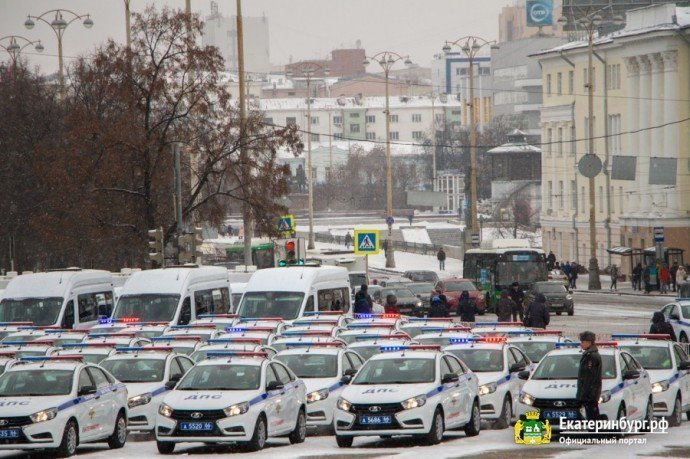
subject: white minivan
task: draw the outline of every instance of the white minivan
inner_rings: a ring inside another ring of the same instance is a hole
[[[347,317],[352,317],[350,294],[350,283],[347,269],[342,267],[328,266],[292,266],[258,270],[247,284],[237,312],[241,318],[250,318],[278,317],[289,321],[305,316],[305,313],[317,311],[343,311]]]
[[[107,271],[72,268],[68,269],[20,275],[11,280],[3,293],[3,298],[0,304],[0,322],[11,322],[24,321],[31,322],[36,326],[57,326],[61,328],[88,328],[98,323],[100,317],[106,317],[111,314],[113,306],[113,285],[112,274]]]
[[[185,325],[202,314],[213,314],[228,313],[231,305],[230,286],[227,269],[223,267],[203,266],[205,267],[187,266],[147,270],[133,273],[122,288],[112,316],[113,319],[127,319],[140,322],[167,322],[171,325]]]

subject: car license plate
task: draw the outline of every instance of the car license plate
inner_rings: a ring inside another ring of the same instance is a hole
[[[544,418],[549,419],[558,419],[562,418],[569,419],[577,419],[578,415],[577,411],[568,410],[556,411],[550,410],[546,410],[548,411],[544,411]]]
[[[362,425],[371,425],[388,424],[392,424],[392,416],[361,416],[358,422]]]
[[[180,425],[180,430],[187,431],[209,431],[214,429],[214,423],[208,422],[182,422]]]
[[[11,429],[9,430],[0,430],[0,438],[6,439],[13,438],[19,438],[20,434],[20,430],[18,429]]]

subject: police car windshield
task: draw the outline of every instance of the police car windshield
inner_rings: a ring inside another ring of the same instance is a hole
[[[11,371],[4,373],[0,377],[0,397],[23,396],[42,396],[67,395],[71,393],[72,387],[73,370],[60,370],[44,368],[40,370],[23,370]]]
[[[390,334],[390,328],[386,328],[384,329],[367,329],[368,333],[342,334],[338,335],[338,339],[343,340],[345,343],[350,344],[356,342],[358,337],[364,337],[368,335],[381,335]]]
[[[654,346],[620,346],[620,349],[626,351],[633,356],[644,369],[649,370],[672,369],[670,350],[666,346],[662,347]]]
[[[0,321],[4,322],[19,321],[27,321],[32,322],[35,326],[50,325],[56,323],[63,304],[63,299],[58,297],[53,298],[33,298],[13,299],[9,298],[3,299],[0,303]]]
[[[140,294],[138,295],[123,295],[119,299],[113,314],[113,318],[132,317],[136,317],[142,322],[159,322],[166,321],[168,322],[173,320],[179,303],[180,295],[168,294],[170,295],[158,294]]]
[[[143,359],[140,357],[123,359],[115,359],[102,361],[100,365],[112,374],[115,378],[124,383],[144,383],[162,381],[163,379],[165,367],[165,360],[161,359]]]
[[[306,353],[287,355],[278,355],[274,359],[284,363],[300,378],[327,378],[337,376],[337,355],[310,354]]]
[[[260,382],[261,367],[258,365],[203,365],[194,367],[185,375],[176,388],[178,390],[255,390],[259,388]]]
[[[690,317],[690,305],[681,305],[682,316],[685,318],[686,318]]]
[[[503,358],[503,351],[499,349],[478,349],[469,348],[465,349],[459,349],[447,350],[459,358],[474,372],[494,372],[503,371],[504,367]]]
[[[580,362],[582,354],[565,354],[545,356],[539,364],[532,377],[533,380],[546,380],[577,379]],[[616,373],[614,359],[612,355],[601,355],[602,363],[602,375],[603,379],[615,379]]]
[[[521,349],[529,358],[533,362],[537,362],[541,360],[548,352],[554,349],[554,343],[550,342],[541,342],[526,341],[522,342],[516,342],[512,343],[517,347]]]
[[[450,346],[452,337],[448,336],[442,337],[444,336],[428,337],[418,336],[415,338],[420,344],[427,345],[439,345],[442,347]]]
[[[408,384],[431,383],[435,381],[435,360],[428,358],[388,358],[390,359],[372,360],[367,361],[363,367],[358,372],[353,384],[358,385],[389,384]]]
[[[304,293],[294,292],[246,292],[243,297],[238,310],[239,317],[255,317],[259,318],[272,317],[279,317],[288,320],[296,319],[298,317],[304,297]]]
[[[375,344],[377,345],[365,346],[353,348],[364,360],[368,360],[375,355],[380,353],[381,344]]]

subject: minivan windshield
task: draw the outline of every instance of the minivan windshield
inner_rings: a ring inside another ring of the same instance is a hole
[[[135,294],[131,295],[123,295],[119,299],[113,314],[113,318],[133,317],[138,318],[140,322],[169,322],[174,320],[175,315],[180,298],[180,295],[170,294]]]
[[[302,292],[245,292],[238,310],[239,317],[265,318],[263,317],[279,317],[286,320],[290,320],[295,319],[299,316],[304,296]]]
[[[63,298],[57,297],[50,297],[48,298],[4,298],[0,304],[0,322],[6,322],[27,321],[32,323],[37,326],[49,325],[57,323],[63,303]]]

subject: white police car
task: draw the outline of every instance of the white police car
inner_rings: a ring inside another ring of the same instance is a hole
[[[654,404],[654,416],[662,416],[667,418],[671,426],[677,426],[681,424],[683,412],[690,410],[690,361],[687,354],[680,345],[671,341],[669,335],[642,334],[613,334],[611,338],[617,340],[619,349],[628,352],[649,373]]]
[[[191,335],[183,334],[185,335],[176,335],[172,336],[164,335],[152,338],[150,344],[143,346],[146,347],[170,347],[177,353],[189,355],[198,349],[203,343],[201,336]],[[130,346],[133,347],[140,347],[138,346]]]
[[[241,327],[249,329],[262,328],[272,328],[274,333],[278,334],[288,326],[289,324],[281,318],[277,317],[256,318],[248,317],[239,318],[233,326],[236,327]]]
[[[436,344],[444,347],[449,345],[459,339],[467,338],[471,338],[475,336],[470,331],[469,327],[454,326],[456,327],[442,327],[433,326],[421,328],[421,333],[415,336],[415,341],[417,341],[421,344]]]
[[[44,339],[50,340],[56,346],[63,346],[66,344],[70,344],[82,342],[85,336],[90,331],[83,329],[80,330],[76,329],[72,330],[68,329],[52,329],[46,330],[44,336],[38,338],[34,341],[40,341]]]
[[[216,324],[207,323],[205,324],[175,325],[167,327],[159,337],[175,337],[194,336],[198,337],[203,341],[217,337],[223,333],[223,330],[218,330]]]
[[[346,330],[342,331],[338,334],[338,338],[349,344],[353,343],[362,336],[376,336],[389,334],[390,335],[398,335],[401,333],[393,323],[383,323],[361,324],[350,324]]]
[[[690,343],[690,299],[686,298],[678,298],[675,302],[665,305],[661,310],[668,322],[672,325],[675,334],[678,340],[683,343]]]
[[[357,353],[362,359],[367,360],[373,356],[380,353],[381,346],[405,346],[419,343],[410,339],[408,335],[404,333],[396,333],[394,334],[368,335],[357,336],[354,342],[347,345],[347,348]]]
[[[288,435],[291,443],[302,443],[306,435],[306,397],[305,386],[284,364],[266,359],[264,353],[220,352],[196,364],[165,397],[159,408],[156,424],[156,439],[159,452],[169,454],[173,452],[176,443],[187,442],[221,443],[234,442],[242,443],[249,450],[258,450],[264,447],[267,437]]]
[[[354,319],[349,322],[348,325],[367,324],[386,324],[384,323],[393,324],[397,328],[403,324],[408,322],[408,318],[396,313],[382,313],[378,314],[360,313],[354,314]]]
[[[506,336],[508,332],[516,332],[528,330],[521,322],[476,322],[470,324],[472,333],[476,335],[485,336]]]
[[[60,456],[65,457],[75,454],[78,444],[107,441],[110,448],[120,448],[124,446],[127,434],[127,388],[99,367],[83,363],[77,356],[63,357],[28,357],[22,359],[0,376],[0,449],[41,450],[52,450]]]
[[[128,392],[128,431],[152,431],[155,426],[155,421],[159,405],[168,389],[166,385],[169,381],[178,382],[186,372],[193,367],[194,363],[188,356],[172,353],[173,349],[169,347],[152,347],[126,348],[118,347],[115,354],[110,356],[101,362],[100,366],[126,385]]]
[[[307,425],[312,426],[333,426],[333,414],[336,402],[344,387],[356,373],[363,363],[363,359],[353,351],[345,349],[344,343],[336,341],[323,342],[300,342],[288,343],[288,348],[278,353],[274,359],[283,363],[290,368],[297,377],[304,381],[306,386],[307,416]]]
[[[120,344],[107,342],[97,342],[85,343],[81,343],[65,344],[60,348],[52,352],[50,355],[59,356],[68,356],[72,355],[81,356],[84,362],[94,364],[98,364],[104,359],[115,352],[115,348]]]
[[[482,419],[495,421],[493,426],[500,429],[507,428],[515,417],[516,408],[520,391],[525,381],[518,378],[518,373],[524,370],[531,371],[534,367],[527,356],[517,347],[506,343],[506,337],[485,336],[477,338],[457,338],[443,350],[456,356],[478,376]]]
[[[541,412],[543,417],[551,421],[553,429],[558,430],[560,419],[573,420],[580,418],[579,403],[576,399],[578,371],[582,352],[578,347],[580,343],[557,343],[557,349],[550,352],[541,360],[531,375],[526,372],[521,372],[518,377],[527,379],[521,391],[517,412],[521,415],[536,408]],[[653,407],[651,383],[648,374],[630,354],[617,348],[614,343],[597,343],[602,362],[602,392],[599,402],[599,411],[603,419],[619,420],[623,417],[632,420],[653,419]]]
[[[206,359],[209,353],[224,351],[264,352],[265,352],[268,358],[272,358],[278,352],[270,346],[261,345],[262,341],[260,338],[217,338],[208,341],[195,349],[189,356],[193,361],[198,362]]]
[[[7,334],[0,343],[4,345],[8,342],[29,342],[46,335],[46,331],[50,329],[58,329],[58,327],[34,326],[19,326],[16,331]]]
[[[524,330],[522,331],[510,331],[505,334],[508,338],[508,343],[512,344],[521,349],[533,363],[539,362],[543,356],[550,351],[556,348],[556,344],[562,342],[571,342],[572,340],[562,337],[562,331],[558,330]]]
[[[211,324],[215,326],[217,330],[221,331],[225,331],[226,328],[234,325],[238,320],[238,316],[235,314],[199,314],[195,320],[190,321],[190,325],[206,325]]]
[[[152,324],[148,322],[140,322],[139,318],[133,317],[125,317],[121,318],[100,318],[97,324],[90,328],[91,333],[107,333],[111,332],[113,333],[128,329],[130,326],[148,324]],[[167,326],[170,322],[154,322],[157,324]]]
[[[27,357],[36,357],[49,355],[60,348],[54,346],[52,342],[43,340],[41,341],[36,341],[24,342],[20,341],[16,342],[12,341],[7,341],[3,343],[4,347],[2,349],[7,351],[11,351],[15,353],[16,358]]]
[[[244,324],[240,324],[239,326],[227,327],[225,333],[218,335],[217,339],[234,338],[260,338],[263,345],[271,345],[271,344],[275,337],[275,327],[269,326],[254,326],[248,327]]]
[[[438,328],[459,326],[460,325],[455,323],[453,317],[448,317],[444,318],[410,318],[408,322],[402,324],[398,327],[400,331],[407,333],[412,338],[421,333],[422,333],[422,328],[431,327],[438,327]]]
[[[32,322],[18,321],[13,322],[0,322],[0,340],[4,339],[9,334],[17,332],[19,327],[28,326],[32,326],[33,324]]]
[[[346,386],[337,402],[334,420],[337,445],[341,447],[350,447],[355,436],[378,436],[417,435],[423,437],[428,444],[439,444],[446,430],[464,428],[467,435],[478,435],[480,428],[480,412],[477,377],[456,358],[448,353],[439,352],[439,346],[393,346],[381,348],[382,353],[374,356],[363,365],[350,385]]]
[[[117,332],[109,333],[97,332],[99,333],[90,333],[85,336],[82,342],[87,343],[114,343],[121,346],[137,347],[152,343],[150,339],[138,337],[135,330],[122,330]]]

